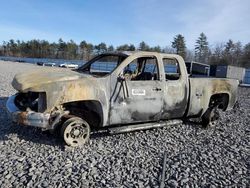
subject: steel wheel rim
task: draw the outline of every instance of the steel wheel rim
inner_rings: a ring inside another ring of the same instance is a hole
[[[85,123],[77,121],[73,122],[71,122],[66,128],[64,131],[64,139],[66,143],[72,146],[77,146],[82,145],[88,140],[89,136],[89,130],[88,125],[85,124]]]

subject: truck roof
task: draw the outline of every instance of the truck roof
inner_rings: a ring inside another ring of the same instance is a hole
[[[175,54],[161,53],[157,52],[145,51],[119,51],[115,52],[108,52],[103,54],[118,55],[123,55],[128,56],[133,55],[137,55],[139,56],[144,54],[145,55],[154,55],[158,54],[157,55],[165,56],[174,57],[172,58],[176,57],[180,57],[179,55]]]

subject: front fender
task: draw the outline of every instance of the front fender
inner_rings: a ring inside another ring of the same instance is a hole
[[[74,81],[70,82],[64,83],[59,83],[48,86],[49,91],[54,91],[52,92],[48,92],[47,95],[47,109],[51,111],[54,107],[62,105],[66,103],[81,101],[97,101],[101,104],[103,113],[102,115],[103,119],[103,123],[106,124],[108,117],[108,99],[107,90],[105,86],[105,84],[102,84],[98,82],[84,81]]]

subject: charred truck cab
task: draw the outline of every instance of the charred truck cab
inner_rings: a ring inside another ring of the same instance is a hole
[[[118,133],[144,129],[160,127],[181,122],[179,119],[194,117],[201,118],[203,125],[207,126],[211,124],[215,118],[214,112],[218,108],[225,110],[232,108],[236,101],[238,81],[230,79],[202,78],[189,78],[187,72],[184,60],[179,55],[168,54],[153,52],[122,52],[120,53],[107,53],[99,55],[75,70],[71,70],[51,67],[40,67],[35,70],[28,73],[17,74],[13,79],[12,86],[19,92],[15,95],[8,98],[7,105],[7,109],[12,115],[14,122],[20,124],[42,128],[44,130],[51,130],[60,129],[61,134],[67,144],[73,146],[78,146],[84,144],[89,138],[91,129],[96,129],[105,127],[112,133]]]

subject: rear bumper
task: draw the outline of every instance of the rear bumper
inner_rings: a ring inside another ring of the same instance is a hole
[[[46,113],[42,113],[31,111],[20,111],[20,109],[15,105],[14,100],[16,96],[17,95],[13,95],[8,98],[6,105],[7,108],[12,117],[12,120],[17,123],[19,124],[36,127],[47,129],[49,128],[49,124],[50,114]]]

